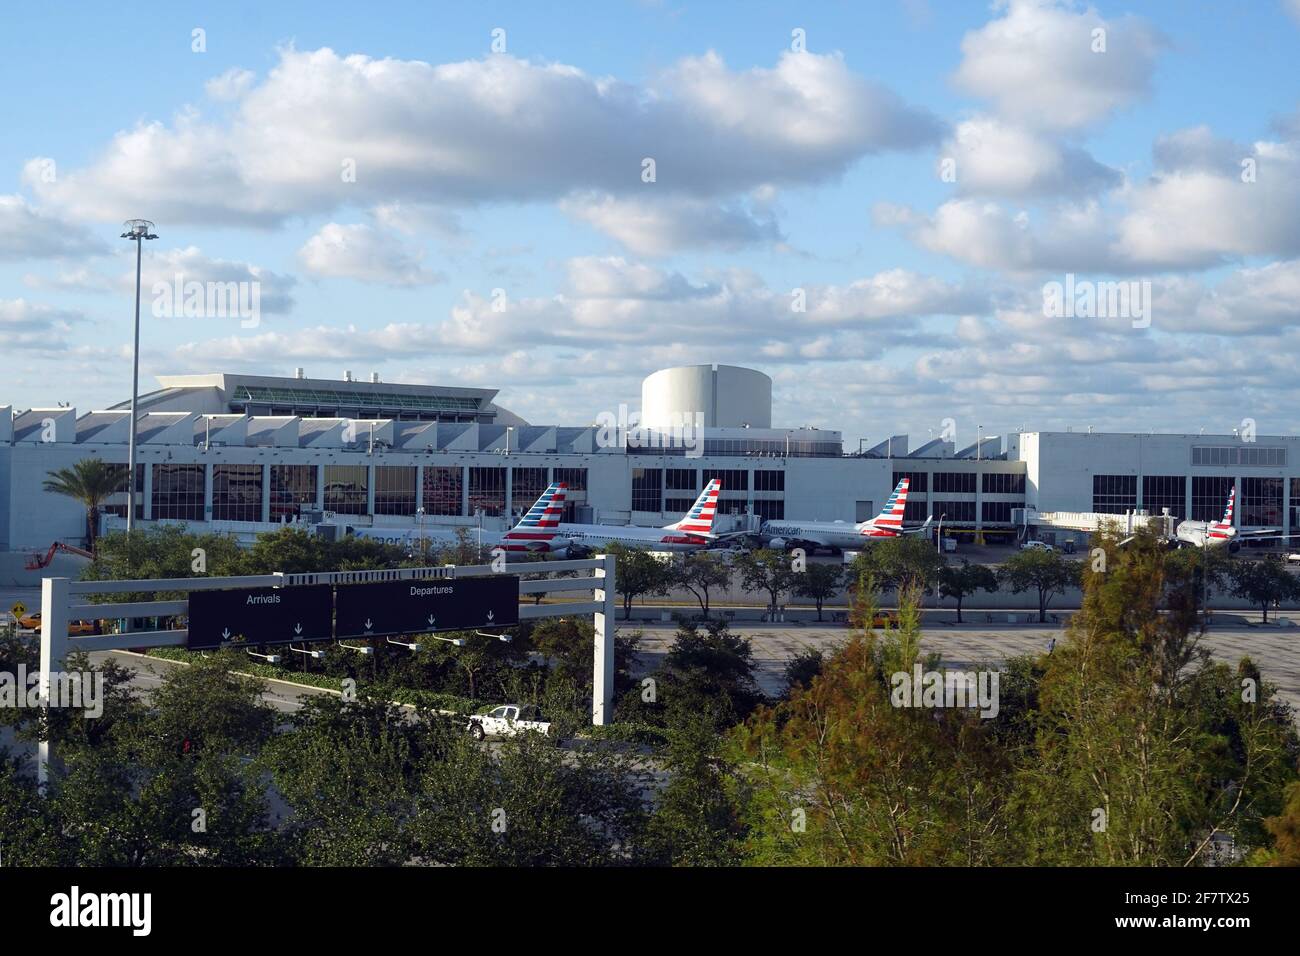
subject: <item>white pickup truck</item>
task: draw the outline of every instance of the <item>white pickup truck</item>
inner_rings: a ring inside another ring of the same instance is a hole
[[[549,735],[551,724],[544,719],[538,707],[531,705],[502,705],[485,714],[471,715],[466,729],[476,739],[481,740],[488,736],[511,737],[526,731],[538,732],[544,735]]]

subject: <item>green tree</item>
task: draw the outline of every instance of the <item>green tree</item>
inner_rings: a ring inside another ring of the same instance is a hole
[[[632,603],[636,597],[647,594],[661,594],[666,592],[669,582],[669,568],[643,548],[632,548],[614,542],[607,551],[616,557],[616,590],[623,597],[624,619],[629,619]]]
[[[945,563],[943,556],[921,535],[904,535],[870,543],[861,550],[850,567],[850,579],[855,581],[862,578],[870,579],[882,590],[896,591],[903,587],[920,587],[928,592],[933,586],[940,569]]]
[[[695,596],[704,617],[708,619],[710,611],[710,590],[728,587],[731,579],[731,569],[725,560],[718,555],[706,552],[699,552],[687,555],[683,560],[672,565],[669,572],[669,584],[689,591]]]
[[[1269,606],[1300,600],[1300,581],[1286,569],[1280,561],[1275,559],[1252,560],[1237,558],[1230,563],[1226,576],[1230,589],[1235,596],[1251,602],[1261,609],[1263,622],[1267,623]]]
[[[789,593],[798,582],[798,574],[793,570],[791,558],[784,552],[771,549],[756,549],[738,553],[735,564],[741,578],[741,586],[747,592],[761,592],[767,594],[769,613],[776,615],[782,595]]]
[[[991,593],[997,591],[999,583],[996,573],[989,566],[978,564],[972,564],[964,558],[959,565],[944,565],[939,572],[939,592],[941,596],[956,600],[957,623],[962,623],[962,607],[964,598],[980,590]]]
[[[1064,593],[1066,589],[1079,583],[1080,575],[1080,563],[1063,559],[1058,553],[1039,549],[1018,551],[1004,563],[999,572],[999,579],[1014,593],[1021,593],[1028,590],[1036,592],[1038,597],[1039,622],[1046,623],[1046,611],[1052,597]]]
[[[277,735],[264,751],[262,761],[293,814],[286,827],[298,862],[303,865],[347,866],[400,865],[409,861],[413,851],[411,824],[415,811],[415,792],[421,754],[421,729],[397,708],[384,702],[363,700],[347,704],[334,697],[309,697],[304,708],[291,716],[291,731]]]
[[[817,611],[817,619],[820,623],[823,619],[823,608],[825,601],[837,595],[842,590],[845,575],[843,569],[835,564],[819,562],[808,563],[803,571],[797,574],[794,585],[794,594],[814,600]]]
[[[70,468],[58,469],[49,473],[44,482],[44,490],[76,499],[86,508],[86,539],[88,548],[93,554],[96,550],[100,510],[107,498],[116,493],[126,490],[128,476],[125,467],[115,464],[108,464],[97,458],[87,458],[78,461]]]

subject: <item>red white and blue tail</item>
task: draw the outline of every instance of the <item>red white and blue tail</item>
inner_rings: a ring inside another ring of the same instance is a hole
[[[521,550],[526,551],[549,550],[557,536],[564,508],[567,486],[565,482],[557,482],[550,485],[514,528],[502,536],[501,546],[504,550],[513,551]]]
[[[681,520],[667,526],[665,530],[675,530],[694,533],[707,534],[712,532],[716,515],[721,483],[720,479],[714,478],[708,482],[690,510]]]
[[[903,533],[903,521],[910,483],[910,477],[904,477],[899,482],[880,513],[876,518],[863,523],[859,530],[860,534],[869,535],[873,533]]]
[[[1234,523],[1235,485],[1229,493],[1224,515],[1221,521],[1212,523],[1208,532],[1208,537],[1212,539],[1232,537],[1235,533]]]

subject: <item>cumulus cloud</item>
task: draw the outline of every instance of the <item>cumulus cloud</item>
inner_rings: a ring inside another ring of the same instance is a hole
[[[1011,0],[1004,7],[1002,16],[965,35],[961,45],[963,57],[953,79],[962,91],[992,101],[1002,116],[1044,130],[1071,130],[1091,125],[1147,94],[1156,59],[1166,43],[1162,36],[1145,21],[1130,15],[1106,21],[1091,7],[1081,10],[1056,0]],[[1094,52],[1100,39],[1104,41],[1104,52]]]
[[[573,66],[529,62],[505,55],[448,64],[338,54],[328,48],[307,52],[287,48],[261,84],[239,75],[220,78],[215,90],[239,96],[231,118],[215,122],[187,110],[169,124],[153,121],[118,133],[94,163],[45,182],[29,167],[25,181],[44,199],[90,219],[115,219],[122,208],[150,207],[160,220],[269,226],[301,214],[326,214],[343,205],[376,205],[393,202],[472,203],[481,201],[555,199],[586,189],[620,194],[642,187],[642,159],[656,160],[658,190],[724,197],[766,183],[810,183],[833,178],[866,153],[937,143],[943,127],[933,116],[850,71],[839,56],[786,53],[773,68],[731,71],[715,53],[682,60],[643,87],[587,74]]]
[[[978,117],[959,124],[941,149],[941,157],[955,161],[956,184],[960,194],[1015,198],[1062,195],[1077,197],[1094,195],[1121,185],[1122,174],[1100,163],[1081,148],[1061,143],[1027,128],[992,117]]]
[[[67,346],[64,336],[73,325],[84,321],[84,315],[74,310],[58,309],[20,298],[16,299],[0,299],[0,332],[7,350],[63,351]]]
[[[154,251],[147,245],[141,268],[141,284],[146,296],[161,287],[183,290],[188,283],[215,284],[254,282],[259,284],[260,308],[263,313],[288,313],[294,306],[293,292],[297,279],[250,263],[210,256],[193,246]],[[118,252],[117,258],[122,260],[123,271],[110,274],[83,267],[62,272],[52,277],[31,275],[25,277],[25,282],[35,288],[82,292],[134,294],[135,285],[135,255],[132,249],[128,252]]]
[[[239,68],[231,68],[224,73],[208,81],[205,85],[205,91],[210,98],[219,101],[231,101],[239,99],[251,86],[255,80],[255,74],[248,70]]]
[[[299,258],[305,270],[318,277],[350,278],[364,282],[403,287],[428,285],[445,281],[445,276],[426,267],[423,263],[423,250],[413,250],[390,234],[366,224],[349,224],[328,223],[309,239],[299,251]]]
[[[774,218],[769,213],[758,213],[738,203],[723,203],[669,194],[654,194],[652,189],[646,198],[619,198],[609,195],[576,197],[562,202],[561,209],[571,216],[586,222],[618,241],[631,252],[644,256],[666,256],[683,249],[708,247],[730,250],[757,243],[779,241],[782,236]]]
[[[108,245],[81,226],[33,207],[23,197],[16,195],[0,195],[0,261],[17,261],[34,259],[97,255],[108,251]],[[33,160],[32,170],[38,177],[44,168],[43,160]]]

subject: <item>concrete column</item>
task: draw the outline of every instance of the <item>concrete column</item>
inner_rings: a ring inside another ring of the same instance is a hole
[[[137,465],[143,469],[142,508],[142,516],[143,520],[151,520],[153,516],[152,513],[152,501],[153,467],[149,464],[141,464],[137,461]]]
[[[417,515],[421,508],[425,508],[424,499],[424,464],[416,465],[416,507]]]
[[[64,577],[50,577],[42,580],[42,613],[40,647],[39,702],[46,718],[37,747],[37,778],[39,791],[45,796],[50,767],[53,760],[52,743],[48,737],[48,710],[50,702],[51,672],[62,669],[68,648],[69,613],[71,580]]]
[[[512,504],[513,470],[513,466],[507,465],[505,467],[504,514],[508,519],[511,514]],[[507,522],[507,528],[511,523]]]
[[[470,516],[469,503],[469,466],[462,466],[462,482],[461,505],[460,512],[462,516]]]
[[[325,497],[325,464],[319,464],[315,466],[316,470],[315,507],[318,510],[323,510]]]
[[[270,512],[271,482],[271,466],[268,462],[261,465],[261,501],[260,520],[265,523],[271,521]]]
[[[210,463],[204,463],[204,502],[203,506],[204,520],[210,522],[213,518],[213,465]]]
[[[1194,475],[1188,475],[1185,486],[1184,519],[1191,520],[1193,516],[1192,509],[1192,490],[1194,479]]]
[[[616,603],[615,596],[616,564],[614,554],[596,556],[605,563],[603,567],[595,569],[594,574],[600,585],[594,592],[594,600],[604,603],[604,610],[594,614],[595,645],[594,654],[592,721],[597,726],[612,723],[612,703],[614,683],[614,648]]]
[[[366,513],[373,517],[375,513],[375,500],[376,486],[375,484],[377,472],[376,466],[372,463],[367,463],[367,498]]]

